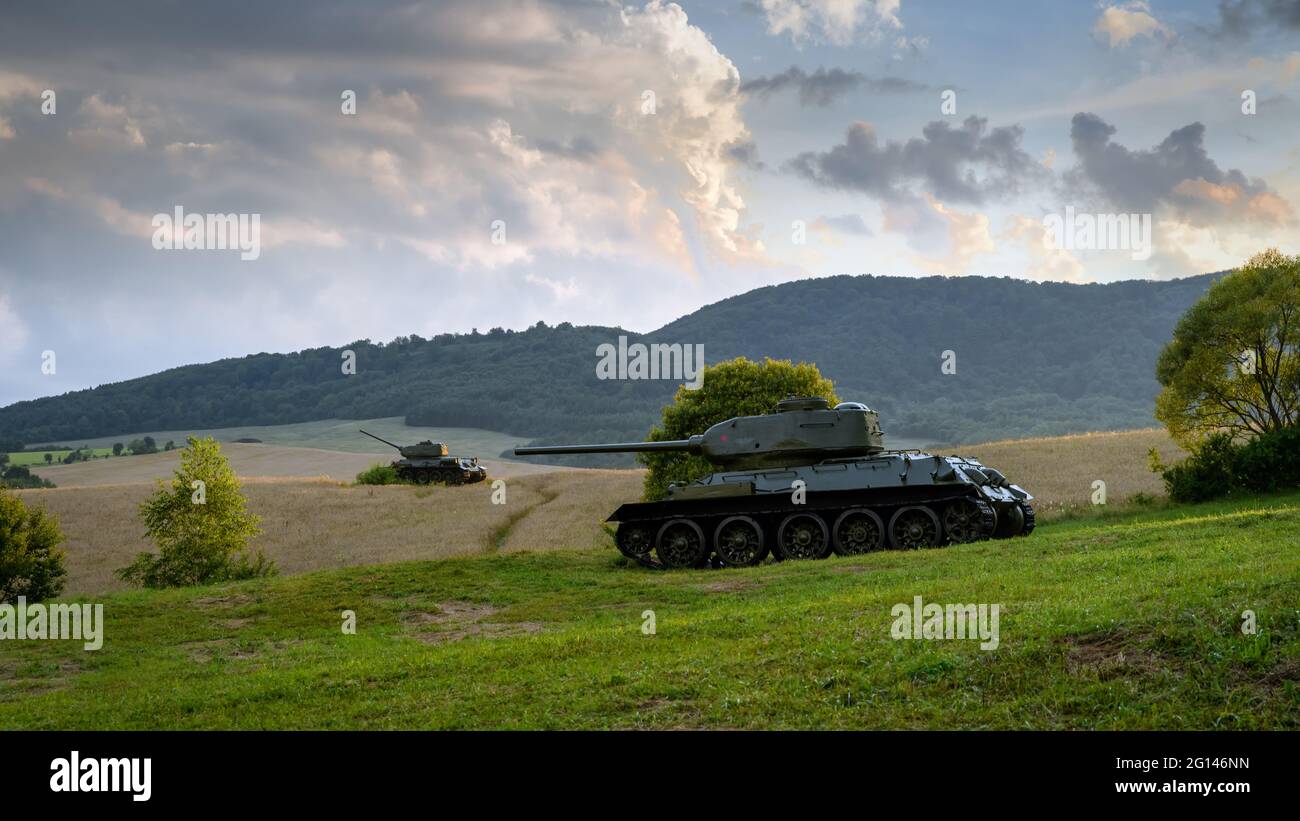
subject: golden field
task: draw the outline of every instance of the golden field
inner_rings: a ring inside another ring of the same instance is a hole
[[[296,574],[319,569],[438,558],[486,552],[589,547],[606,539],[601,523],[619,500],[639,496],[641,479],[639,471],[566,470],[506,480],[506,505],[493,504],[491,481],[461,487],[355,486],[323,479],[248,478],[243,481],[250,509],[261,517],[262,534],[252,542],[274,560],[282,574]],[[137,507],[155,488],[151,483],[124,484],[18,491],[26,503],[42,505],[57,518],[66,539],[67,595],[90,594],[125,588],[112,574],[141,551],[154,549],[144,537]]]
[[[530,466],[511,462],[498,465],[493,478],[506,478],[506,505],[492,504],[492,481],[464,487],[354,486],[332,479],[285,476],[287,470],[311,471],[331,460],[327,452],[294,453],[308,449],[274,448],[292,461],[278,470],[268,463],[275,453],[266,446],[224,446],[241,475],[252,467],[281,475],[244,478],[251,509],[262,517],[263,533],[254,541],[287,575],[335,567],[440,558],[474,553],[579,549],[610,544],[602,522],[619,504],[640,498],[643,471],[552,469],[527,474]],[[1088,506],[1094,480],[1105,480],[1111,505],[1139,492],[1161,495],[1160,480],[1147,469],[1147,449],[1156,447],[1166,462],[1178,459],[1181,452],[1163,431],[1155,429],[993,443],[961,448],[960,454],[978,457],[1033,493],[1047,521],[1064,506]],[[26,502],[42,505],[58,519],[67,540],[68,595],[92,594],[124,587],[112,573],[151,546],[144,538],[137,508],[155,486],[144,480],[108,483],[115,463],[154,475],[169,469],[176,456],[170,454],[110,460],[68,467],[60,478],[85,482],[83,486],[18,492]],[[43,472],[59,483],[60,475],[53,469]],[[240,448],[259,448],[257,453],[243,453]]]
[[[1003,441],[959,448],[961,455],[972,456],[1001,471],[1013,482],[1022,486],[1037,498],[1036,508],[1048,518],[1063,507],[1091,505],[1093,481],[1105,481],[1108,504],[1121,502],[1137,493],[1164,496],[1161,478],[1149,470],[1147,452],[1154,446],[1166,464],[1181,460],[1187,454],[1160,428],[1118,432],[1090,433],[1058,437]]]

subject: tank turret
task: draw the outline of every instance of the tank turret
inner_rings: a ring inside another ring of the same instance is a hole
[[[684,452],[702,455],[712,463],[729,470],[790,466],[808,463],[810,459],[862,456],[883,451],[883,436],[876,413],[861,403],[842,403],[831,410],[826,399],[792,397],[779,402],[773,414],[733,418],[710,427],[704,433],[682,440],[582,445],[524,447],[514,449],[516,455],[574,454],[624,452]]]
[[[845,402],[831,408],[825,398],[787,397],[770,414],[736,417],[713,425],[702,433],[680,440],[515,448],[518,456],[624,452],[681,452],[701,455],[719,469],[688,484],[670,486],[668,500],[624,504],[607,519],[619,523],[614,543],[623,554],[646,566],[683,567],[714,563],[737,566],[758,564],[771,552],[781,559],[821,558],[833,551],[844,555],[888,548],[911,549],[1030,534],[1036,525],[1030,494],[973,458],[886,450],[877,413],[861,403]]]

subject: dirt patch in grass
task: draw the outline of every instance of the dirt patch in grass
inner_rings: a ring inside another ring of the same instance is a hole
[[[1289,684],[1300,685],[1300,661],[1288,659],[1279,662],[1266,671],[1261,672],[1253,670],[1238,670],[1232,678],[1234,685],[1244,686],[1254,689],[1261,689],[1271,691],[1285,690]]]
[[[1171,659],[1143,642],[1129,630],[1113,629],[1080,636],[1069,636],[1064,639],[1067,668],[1071,674],[1095,676],[1102,680],[1133,675],[1149,675],[1170,669],[1173,665]]]
[[[833,566],[828,568],[829,572],[843,574],[859,574],[879,571],[883,568],[859,564],[846,564]]]
[[[233,593],[227,595],[196,598],[192,600],[193,605],[201,609],[231,608],[250,603],[255,599],[249,594]]]
[[[764,586],[755,581],[747,579],[728,579],[711,582],[700,586],[700,590],[711,593],[729,593],[760,589]]]
[[[234,618],[232,619],[226,619],[215,621],[216,625],[225,629],[236,630],[241,629],[255,622],[255,618]]]
[[[263,643],[255,647],[251,647],[247,644],[240,644],[233,638],[223,638],[219,639],[183,642],[180,647],[187,652],[192,661],[199,664],[205,664],[218,660],[245,660],[260,659],[280,652],[300,641],[282,640]]]
[[[64,689],[84,668],[80,663],[71,659],[63,659],[44,661],[23,661],[17,659],[0,662],[0,681],[6,682],[7,688],[29,695]]]
[[[542,624],[538,622],[493,621],[492,617],[502,610],[489,604],[459,601],[437,603],[437,613],[416,611],[403,614],[401,620],[416,639],[429,644],[443,644],[470,638],[496,638],[534,634],[541,632]]]

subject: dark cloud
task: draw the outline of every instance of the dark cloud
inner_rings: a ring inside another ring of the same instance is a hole
[[[1219,18],[1216,25],[1207,31],[1216,39],[1244,41],[1257,32],[1281,29],[1293,31],[1300,30],[1300,0],[1220,0],[1218,7]]]
[[[727,156],[744,166],[759,171],[767,166],[758,158],[757,146],[753,140],[744,140],[730,144],[726,149]]]
[[[1067,186],[1079,193],[1095,191],[1120,211],[1150,213],[1162,204],[1172,206],[1184,217],[1201,224],[1230,217],[1277,220],[1290,208],[1259,178],[1249,178],[1238,169],[1222,170],[1204,148],[1205,126],[1197,122],[1178,128],[1152,149],[1132,150],[1112,140],[1117,129],[1093,113],[1078,113],[1072,118],[1071,139],[1078,164],[1065,175]]]
[[[892,202],[913,196],[910,186],[913,182],[942,200],[952,202],[979,203],[988,198],[1017,193],[1025,183],[1046,177],[1047,171],[1021,148],[1023,129],[1017,125],[989,129],[985,118],[970,116],[958,128],[940,120],[927,124],[919,138],[880,143],[871,125],[857,122],[849,128],[845,142],[825,152],[805,152],[788,161],[786,169],[824,187],[863,192]]]
[[[925,90],[928,86],[897,77],[873,78],[859,72],[835,68],[827,69],[821,66],[811,74],[796,66],[792,66],[785,71],[775,75],[760,77],[742,83],[741,92],[764,98],[776,93],[793,89],[797,90],[801,105],[825,107],[829,105],[838,97],[862,88],[879,93],[903,93]]]

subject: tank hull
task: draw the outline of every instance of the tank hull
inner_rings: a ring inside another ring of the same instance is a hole
[[[418,484],[439,484],[456,485],[467,484],[483,481],[487,476],[486,470],[473,459],[447,456],[431,458],[404,458],[390,463],[401,479]]]
[[[886,549],[912,549],[1030,534],[1035,526],[1031,495],[974,459],[887,451],[869,456],[829,460],[797,467],[713,473],[687,485],[672,487],[668,500],[623,504],[607,520],[619,524],[615,543],[624,555],[648,566],[752,565],[760,562],[770,553],[781,559],[820,558],[833,552],[846,555]]]

